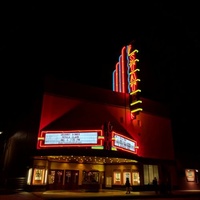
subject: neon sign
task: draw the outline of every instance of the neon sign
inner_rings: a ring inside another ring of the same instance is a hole
[[[137,74],[136,72],[141,70],[137,69],[136,68],[136,62],[140,62],[138,61],[140,60],[136,59],[136,53],[138,53],[138,51],[136,48],[135,50],[131,52],[131,46],[130,44],[127,48],[127,56],[128,62],[127,71],[129,76],[128,77],[128,89],[129,93],[136,91],[138,85],[137,82],[141,80],[137,78]]]
[[[69,133],[46,133],[45,135],[44,144],[97,144],[97,140],[98,134],[97,132],[78,133],[73,133],[67,132]]]
[[[130,100],[131,119],[134,119],[136,114],[140,111],[142,111],[142,109],[138,104],[142,103],[142,101],[138,100],[138,95],[141,91],[138,87],[138,82],[140,82],[140,80],[137,75],[140,70],[137,67],[137,63],[140,60],[136,58],[136,54],[139,53],[137,49],[132,50],[132,45],[128,45],[128,46],[122,48],[118,63],[116,64],[115,69],[113,72],[113,91],[118,92],[125,93],[129,93],[131,97]]]
[[[132,140],[133,139],[124,136],[120,134],[113,132],[112,135],[112,146],[116,148],[117,149],[125,151],[132,153],[137,153],[138,145],[137,147],[136,141]]]
[[[98,146],[98,147],[103,145],[104,137],[102,131],[103,130],[74,130],[72,131],[41,131],[39,138],[38,136],[37,148],[39,149],[43,148],[62,147],[91,147]]]

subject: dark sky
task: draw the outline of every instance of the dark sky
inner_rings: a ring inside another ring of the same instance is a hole
[[[175,139],[178,147],[186,148],[188,141],[195,142],[193,146],[198,146],[198,142],[194,139],[198,134],[198,125],[195,112],[198,107],[199,91],[198,75],[200,46],[199,37],[199,15],[198,4],[189,2],[174,3],[154,1],[127,1],[111,3],[104,1],[57,2],[53,1],[44,3],[16,2],[1,6],[1,41],[0,45],[1,65],[1,78],[0,82],[1,96],[1,122],[0,126],[11,125],[13,121],[20,113],[25,114],[41,89],[41,81],[45,75],[52,75],[62,79],[67,79],[112,90],[112,74],[121,51],[122,47],[134,41],[135,46],[139,51],[138,56],[140,60],[138,65],[141,70],[140,74],[141,82],[142,96],[167,103],[171,108]]]

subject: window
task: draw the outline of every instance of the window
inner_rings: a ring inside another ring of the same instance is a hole
[[[188,182],[194,182],[195,180],[195,170],[193,169],[186,169],[185,171],[186,177]]]
[[[83,171],[83,183],[99,183],[99,171]]]
[[[113,176],[113,184],[117,185],[121,185],[121,172],[119,171],[114,171]]]
[[[33,179],[32,183],[33,185],[37,185],[44,184],[44,179],[45,181],[44,177],[45,179],[45,169],[35,168],[33,172]]]
[[[132,185],[131,177],[131,173],[129,172],[124,172],[123,175],[123,185],[125,185],[126,181],[126,179],[127,177]]]
[[[144,185],[147,185],[152,184],[153,178],[156,177],[158,181],[159,179],[158,166],[156,165],[144,165],[143,168],[144,172],[143,170],[144,174]]]
[[[140,185],[140,179],[139,172],[132,172],[132,185]]]
[[[49,184],[53,184],[55,181],[55,170],[51,170],[49,176]]]

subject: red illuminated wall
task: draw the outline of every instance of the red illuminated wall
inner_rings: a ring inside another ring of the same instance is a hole
[[[139,124],[141,120],[141,127],[138,127],[138,133],[136,139],[138,142],[138,146],[140,147],[139,152],[140,152],[140,156],[144,157],[155,158],[169,159],[173,161],[174,157],[173,141],[171,131],[172,133],[171,126],[171,121],[167,118],[149,114],[144,112],[141,112],[137,118],[138,119],[134,122]]]
[[[95,102],[91,102],[87,100],[80,99],[69,97],[70,98],[64,97],[62,98],[59,96],[51,94],[45,94],[43,100],[43,104],[40,122],[40,128],[38,134],[39,138],[41,131],[61,130],[65,131],[72,130],[81,130],[98,129],[102,129],[102,125],[107,121],[111,121],[114,126],[114,129],[121,133],[127,134],[124,127],[125,120],[124,119],[128,117],[130,121],[130,115],[124,111],[124,107],[121,111],[119,111],[112,106],[106,106],[103,102],[103,104]],[[121,116],[116,118],[118,112],[121,112]],[[119,120],[123,119],[122,124]],[[112,98],[116,98],[115,94]],[[100,96],[104,94],[99,93]],[[124,116],[127,115],[127,117]]]
[[[159,109],[159,114],[155,113],[156,109],[149,110],[152,106],[151,101],[147,107],[144,106],[148,103],[148,100],[143,101],[144,107],[144,111],[139,114],[135,120],[132,120],[130,114],[130,109],[127,103],[129,100],[129,95],[116,95],[116,93],[112,91],[104,90],[87,86],[80,86],[82,89],[74,88],[74,95],[72,92],[70,96],[64,95],[60,96],[47,93],[44,95],[42,112],[41,111],[40,130],[39,131],[66,130],[64,131],[79,129],[83,130],[100,129],[106,120],[112,123],[114,131],[131,138],[136,141],[139,148],[137,151],[138,156],[150,158],[170,159],[174,159],[171,125],[170,119],[161,115],[163,109]],[[83,93],[80,94],[76,91],[85,91],[91,91],[85,94]],[[156,103],[154,103],[155,109],[156,107]],[[118,104],[113,103],[118,101]],[[103,96],[104,98],[100,101]]]
[[[68,112],[71,110],[80,103],[80,100],[77,100],[73,99],[73,100],[65,98],[55,95],[48,94],[44,94],[43,99],[43,100],[40,124],[40,130],[41,130],[46,126],[52,122],[59,118],[67,112]]]

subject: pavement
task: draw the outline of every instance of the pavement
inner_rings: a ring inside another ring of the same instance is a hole
[[[174,197],[178,198],[183,197],[181,198],[188,197],[200,197],[200,190],[175,190],[168,194],[157,194],[156,195],[154,191],[133,191],[129,194],[126,194],[125,191],[120,190],[116,190],[107,189],[97,192],[87,192],[80,190],[75,191],[57,190],[50,190],[39,192],[16,191],[1,191],[0,189],[0,200],[52,200],[65,199],[69,200],[76,199],[98,199],[103,198],[104,200],[107,199],[111,200],[112,199],[143,199],[150,198],[148,199],[157,198],[170,198]]]

